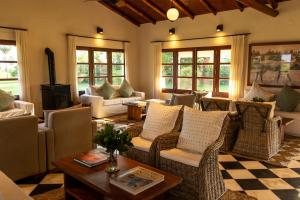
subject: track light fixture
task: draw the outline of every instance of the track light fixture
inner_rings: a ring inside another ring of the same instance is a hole
[[[223,24],[218,24],[220,25],[217,25],[216,31],[218,32],[222,32],[224,27]]]
[[[170,30],[169,28],[169,33],[170,35],[174,35],[175,33],[175,28],[171,28]]]
[[[99,27],[98,26],[96,30],[98,34],[103,34],[103,28]]]

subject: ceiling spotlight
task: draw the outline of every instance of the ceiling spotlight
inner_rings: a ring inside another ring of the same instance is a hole
[[[167,13],[167,17],[170,21],[174,21],[178,19],[179,15],[179,13],[178,9],[173,6],[173,0],[172,0],[172,4],[171,8],[168,9]]]
[[[97,27],[97,33],[99,34],[103,34],[103,28],[99,27]]]
[[[169,28],[169,33],[170,35],[174,35],[175,33],[175,28],[171,28],[170,30]]]
[[[222,32],[224,27],[223,28],[223,24],[218,24],[220,25],[217,25],[216,31],[218,32]]]

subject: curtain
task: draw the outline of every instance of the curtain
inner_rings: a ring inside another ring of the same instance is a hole
[[[79,95],[77,89],[77,72],[76,67],[77,69],[76,58],[76,37],[74,36],[68,36],[67,41],[68,39],[68,58],[69,76],[69,81],[71,88],[71,92],[72,98],[75,103],[79,102]]]
[[[231,99],[236,100],[243,97],[244,93],[246,65],[245,60],[246,62],[246,41],[247,39],[245,35],[240,35],[242,36],[236,36],[232,37],[231,54],[231,67],[230,71],[229,92],[229,96]]]
[[[130,43],[125,42],[124,41],[123,46],[125,53],[125,71],[126,69],[125,74],[126,81],[127,80],[131,83],[130,75],[132,72],[132,65],[130,57],[131,59],[131,50],[130,46],[131,47]]]
[[[154,44],[153,44],[154,62],[154,69],[153,86],[153,94],[154,98],[159,99],[160,99],[162,87],[161,86],[161,73],[162,55],[162,44],[160,43],[156,43]]]
[[[20,98],[21,100],[30,102],[31,101],[30,84],[30,66],[28,62],[28,56],[27,41],[28,35],[27,31],[15,30],[16,37],[17,57],[18,61],[19,71],[19,75],[21,90]]]

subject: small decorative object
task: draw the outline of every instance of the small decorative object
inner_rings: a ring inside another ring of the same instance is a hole
[[[253,100],[253,102],[265,102],[263,98],[258,97],[254,97]]]
[[[269,87],[281,87],[285,85],[289,85],[295,88],[300,88],[300,42],[278,42],[274,43],[268,43],[250,44],[248,75],[248,85],[250,85],[254,82],[256,82],[262,86]]]
[[[120,152],[125,152],[129,150],[133,145],[131,142],[132,138],[128,132],[123,130],[115,129],[113,124],[105,124],[104,128],[97,132],[96,136],[94,138],[93,142],[105,148],[106,148],[106,152],[109,153],[109,159],[108,157],[109,165],[106,170],[109,173],[114,173],[118,171],[119,171],[119,169],[117,165],[117,153]]]

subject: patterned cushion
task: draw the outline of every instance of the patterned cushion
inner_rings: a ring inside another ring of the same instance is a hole
[[[271,101],[274,97],[275,95],[274,94],[267,91],[266,91],[259,86],[260,85],[254,82],[249,92],[245,95],[244,99],[251,101],[252,101],[254,97],[258,97],[263,99],[265,101]]]
[[[124,79],[121,84],[119,91],[119,93],[120,93],[122,97],[128,97],[132,96],[132,95],[134,91],[134,90],[130,84],[126,79]]]
[[[3,111],[8,109],[11,108],[11,104],[12,105],[14,100],[14,96],[12,95],[11,95],[3,90],[0,89],[0,111]]]
[[[180,111],[182,107],[183,106],[168,106],[156,103],[151,102],[149,106],[146,119],[144,124],[142,134],[141,132],[141,137],[153,141],[156,137],[166,133],[170,133],[174,128]]]
[[[115,92],[115,90],[113,86],[106,80],[106,82],[100,87],[96,89],[96,93],[100,96],[101,96],[105,99],[111,99],[113,96]]]
[[[207,147],[217,140],[220,134],[223,124],[223,122],[228,112],[224,111],[220,111],[204,112],[189,108],[185,107],[184,111],[183,120],[183,126],[179,138],[177,145],[177,148],[199,153],[204,153]]]

